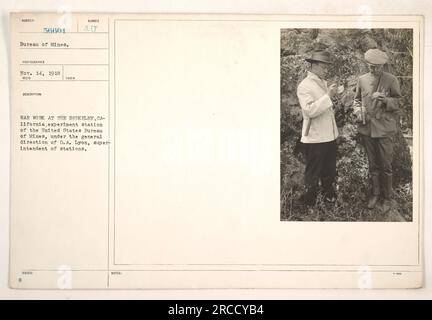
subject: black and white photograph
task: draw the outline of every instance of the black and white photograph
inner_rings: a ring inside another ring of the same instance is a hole
[[[202,290],[367,289],[421,288],[425,284],[423,236],[431,234],[423,226],[424,169],[429,170],[423,149],[428,126],[422,126],[425,115],[423,87],[428,88],[425,53],[423,15],[387,15],[379,16],[318,14],[180,14],[74,12],[67,16],[58,12],[10,12],[10,87],[10,172],[9,219],[8,271],[3,280],[16,292],[49,290]]]
[[[300,29],[281,29],[280,66],[280,135],[280,221],[342,221],[413,222],[413,173],[413,29]]]

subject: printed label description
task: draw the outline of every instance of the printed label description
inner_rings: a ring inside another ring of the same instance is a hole
[[[109,141],[106,138],[105,127],[106,117],[94,115],[87,116],[71,115],[67,116],[63,115],[39,115],[41,116],[20,115],[20,130],[19,134],[20,142],[19,151],[54,151],[52,152],[70,151],[87,152],[90,148],[108,145]]]

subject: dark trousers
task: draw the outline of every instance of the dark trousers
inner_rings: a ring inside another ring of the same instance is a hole
[[[393,147],[393,137],[373,138],[362,134],[362,140],[367,154],[369,166],[369,172],[372,177],[378,177],[381,175],[392,176]]]
[[[362,134],[362,141],[366,151],[368,159],[370,180],[372,188],[370,193],[374,196],[383,195],[384,199],[390,199],[392,194],[392,172],[393,150],[394,146],[393,137],[373,138]]]
[[[330,142],[305,144],[306,166],[305,172],[306,202],[310,204],[314,202],[317,194],[319,181],[321,180],[321,184],[325,197],[331,198],[335,196],[334,182],[336,175],[336,157],[337,149],[336,140]]]

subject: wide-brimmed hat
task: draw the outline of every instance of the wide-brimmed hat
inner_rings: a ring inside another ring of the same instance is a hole
[[[378,49],[370,49],[365,53],[364,58],[366,62],[367,63],[375,65],[382,65],[388,62],[388,58],[389,59],[386,53]]]
[[[327,51],[323,50],[316,50],[318,51],[313,51],[309,57],[305,59],[306,61],[311,63],[314,62],[321,62],[329,64],[332,64],[331,54]]]

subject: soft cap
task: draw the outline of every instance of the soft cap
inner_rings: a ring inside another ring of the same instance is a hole
[[[369,49],[365,54],[365,59],[367,63],[378,65],[382,65],[388,62],[388,57],[386,53],[378,49]]]

